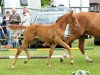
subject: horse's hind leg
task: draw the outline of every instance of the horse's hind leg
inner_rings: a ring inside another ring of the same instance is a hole
[[[32,36],[30,36],[31,37],[31,40],[29,40],[29,41],[27,40],[27,43],[25,43],[26,44],[26,46],[24,47],[24,50],[27,56],[26,60],[24,61],[24,64],[26,64],[30,58],[30,56],[28,50],[27,50],[27,45],[29,45],[35,43],[38,40],[38,38],[35,38],[35,36],[32,35]],[[25,41],[24,41],[25,42]]]
[[[18,57],[22,50],[19,48],[16,53],[15,58],[12,64],[12,69],[16,68],[15,67],[16,62],[18,58]]]
[[[85,35],[83,35],[79,37],[79,48],[81,52],[84,56],[86,61],[91,62],[93,61],[89,58],[85,52],[84,47],[85,37],[84,39]]]
[[[25,49],[25,52],[27,56],[26,61],[25,59],[24,64],[26,64],[30,58],[29,51],[28,53],[27,49]]]
[[[47,59],[47,62],[46,62],[49,67],[51,67],[50,63],[50,59],[53,53],[56,46],[56,44],[51,44],[51,49],[50,47],[49,55]]]

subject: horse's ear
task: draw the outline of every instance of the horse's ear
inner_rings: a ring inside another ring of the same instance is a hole
[[[73,10],[71,10],[71,13],[73,13]]]
[[[73,10],[69,10],[69,13],[72,14],[75,12]]]

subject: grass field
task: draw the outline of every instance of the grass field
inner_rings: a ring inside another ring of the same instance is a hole
[[[51,59],[51,63],[52,67],[51,68],[47,68],[49,67],[45,64],[46,59],[34,59],[28,60],[30,61],[26,64],[23,64],[23,63],[25,59],[19,59],[17,62],[15,70],[11,70],[11,67],[13,59],[0,59],[0,75],[72,75],[73,70],[74,71],[81,70],[86,70],[90,71],[90,75],[100,75],[100,49],[99,51],[100,47],[98,46],[94,46],[93,42],[93,38],[91,39],[86,39],[85,46],[87,48],[93,47],[91,48],[94,48],[90,50],[86,50],[87,53],[90,58],[93,59],[94,62],[90,63],[86,62],[83,57],[81,53],[79,53],[81,52],[77,50],[73,50],[74,60],[75,64],[74,62],[74,65],[71,65],[70,62],[69,58],[67,58],[64,60],[65,61],[61,63],[59,60],[59,58],[53,58]],[[15,54],[16,51],[0,51],[0,56],[16,55]],[[42,52],[44,51],[29,51],[31,55],[48,55],[48,51]],[[57,51],[57,49],[54,53],[54,55],[61,54],[63,54],[63,51],[61,50]],[[77,41],[78,43],[77,39],[74,43],[73,41],[73,47],[77,47]],[[22,51],[21,55],[25,55],[24,51],[23,53]]]

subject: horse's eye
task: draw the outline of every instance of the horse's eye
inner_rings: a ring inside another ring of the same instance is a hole
[[[72,17],[73,21],[75,18],[76,17]]]

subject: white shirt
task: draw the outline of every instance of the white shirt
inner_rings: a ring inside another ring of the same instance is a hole
[[[24,15],[22,19],[22,25],[26,26],[30,26],[31,18],[30,14],[28,12],[25,14]]]

